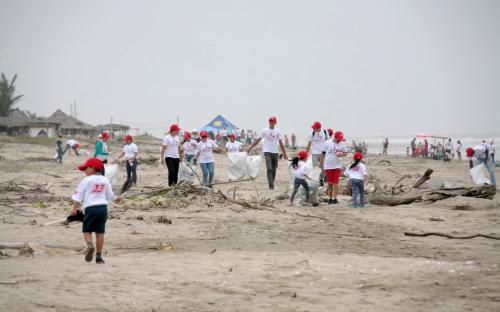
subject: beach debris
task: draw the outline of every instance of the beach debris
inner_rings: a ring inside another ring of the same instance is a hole
[[[171,219],[166,216],[159,216],[156,221],[158,222],[156,223],[167,224],[172,224],[172,223]]]
[[[434,172],[433,171],[432,169],[427,169],[424,174],[412,187],[413,188],[417,188],[428,180],[430,179],[430,175]]]
[[[213,249],[210,253],[210,254],[214,254],[217,250],[218,249]]]
[[[439,217],[433,217],[429,218],[429,221],[433,221],[440,222],[445,221],[445,220]]]
[[[443,237],[450,239],[470,239],[478,237],[488,238],[489,239],[500,240],[500,236],[490,235],[484,234],[480,234],[466,235],[460,236],[442,233],[436,232],[429,232],[419,233],[405,232],[404,234],[405,236],[418,237],[436,236]]]

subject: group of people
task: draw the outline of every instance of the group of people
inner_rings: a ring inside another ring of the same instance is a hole
[[[459,140],[456,141],[456,145],[453,145],[451,137],[449,138],[442,144],[441,142],[437,142],[437,144],[429,144],[428,140],[424,138],[424,142],[416,142],[416,138],[413,138],[409,145],[406,149],[406,153],[407,157],[418,158],[427,158],[439,160],[443,160],[448,161],[454,159],[456,154],[458,162],[462,160],[462,142]]]
[[[261,142],[265,161],[268,186],[271,191],[275,188],[275,182],[280,156],[291,162],[294,186],[290,199],[291,205],[301,185],[306,191],[306,205],[309,197],[309,187],[306,179],[311,179],[306,172],[306,163],[310,155],[314,167],[321,168],[320,184],[327,183],[328,204],[338,204],[339,182],[343,166],[341,159],[349,154],[350,148],[346,145],[343,132],[330,129],[323,130],[320,122],[314,122],[309,137],[307,148],[299,152],[290,160],[281,137],[281,131],[276,127],[278,118],[271,116],[268,120],[268,124],[246,149],[248,153]],[[94,155],[78,168],[85,173],[85,177],[79,184],[73,195],[74,205],[69,218],[77,215],[79,210],[83,212],[83,223],[82,232],[86,243],[85,260],[89,262],[93,260],[95,252],[96,263],[104,263],[102,256],[105,228],[107,217],[107,204],[113,200],[122,200],[113,193],[109,180],[105,178],[105,165],[108,161],[109,153],[107,142],[110,135],[103,130],[96,142]],[[176,124],[172,124],[167,135],[163,138],[160,151],[161,163],[168,168],[168,185],[175,185],[178,181],[179,166],[182,160],[189,165],[199,164],[203,174],[203,184],[208,187],[212,187],[215,169],[214,151],[229,153],[243,152],[243,145],[237,138],[236,134],[229,134],[223,149],[205,130],[199,131],[199,138],[196,137],[197,133],[189,132],[180,135],[181,128]],[[353,207],[364,207],[364,188],[367,172],[362,160],[363,154],[357,151],[353,157],[353,162],[347,168],[344,173],[349,179],[353,195]],[[126,162],[127,184],[137,183],[137,161],[138,149],[131,135],[125,135],[124,140],[125,144],[122,152],[116,160],[125,157]],[[93,244],[92,233],[96,233],[96,245]]]

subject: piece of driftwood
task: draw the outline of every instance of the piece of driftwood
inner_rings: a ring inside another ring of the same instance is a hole
[[[432,169],[427,169],[424,174],[412,187],[413,188],[417,188],[430,179],[430,175],[434,172],[433,171]]]
[[[443,237],[450,239],[470,239],[478,237],[488,238],[491,239],[500,240],[500,236],[489,235],[485,234],[478,234],[459,236],[442,233],[436,232],[415,233],[409,232],[405,232],[404,234],[405,236],[418,237],[436,236]]]
[[[243,182],[252,181],[255,179],[249,178],[241,180],[233,180],[222,182],[213,183],[212,185],[220,185],[236,183]]]
[[[390,168],[387,169],[387,170],[400,176],[404,176],[403,175],[396,171]]]
[[[491,199],[496,195],[496,187],[492,185],[484,185],[482,186],[465,187],[442,189],[428,190],[418,193],[410,193],[402,195],[392,195],[376,194],[370,195],[369,199],[370,203],[377,205],[394,206],[408,204],[421,201],[432,202],[452,197],[460,196],[480,198]]]

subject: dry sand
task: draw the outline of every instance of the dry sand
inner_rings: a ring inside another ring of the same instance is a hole
[[[404,237],[404,231],[438,231],[451,234],[500,234],[500,209],[498,193],[494,200],[461,198],[448,199],[431,204],[416,203],[397,207],[372,206],[363,210],[347,207],[349,196],[340,196],[340,204],[314,207],[287,207],[287,200],[275,201],[276,212],[249,210],[237,205],[187,197],[184,205],[167,204],[163,207],[134,207],[130,200],[126,209],[110,206],[112,218],[108,221],[105,248],[105,265],[85,262],[82,254],[70,249],[82,246],[81,224],[39,226],[44,223],[66,217],[69,204],[57,200],[58,196],[69,196],[83,175],[75,168],[85,157],[65,156],[62,166],[50,161],[35,161],[36,157],[52,157],[54,145],[16,143],[1,137],[0,155],[4,157],[0,162],[1,182],[11,180],[50,184],[56,200],[43,199],[50,207],[39,204],[37,199],[26,194],[24,199],[12,201],[11,193],[0,193],[0,242],[30,242],[37,252],[32,256],[20,256],[16,250],[2,250],[0,261],[0,310],[5,311],[458,311],[500,311],[500,241],[482,238],[454,240],[434,236],[423,238]],[[390,157],[392,164],[377,163],[381,156],[369,156],[367,169],[390,187],[400,177],[387,169],[414,176],[406,182],[415,181],[427,167],[434,169],[433,183],[470,184],[466,163],[445,163],[436,161]],[[267,191],[264,164],[256,181],[222,185],[214,187],[231,196],[236,185],[236,198],[249,200],[275,197],[287,190],[290,178],[284,161],[280,161],[276,191]],[[142,187],[159,185],[167,179],[167,169],[149,165],[140,165],[138,186],[130,190],[137,193]],[[216,155],[216,179],[225,182],[228,163],[224,155]],[[137,144],[157,156],[159,142]],[[277,212],[283,210],[324,217],[328,221]],[[161,215],[171,218],[172,224],[156,223],[156,217]],[[119,183],[123,183],[126,175],[122,166]],[[444,221],[430,221],[433,217]]]

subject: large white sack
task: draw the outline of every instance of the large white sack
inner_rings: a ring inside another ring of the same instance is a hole
[[[261,160],[262,162],[262,157],[258,155],[253,155],[255,156],[247,156],[246,159],[246,163],[247,175],[253,179],[255,179],[258,175],[260,168]]]
[[[191,181],[195,178],[195,174],[192,169],[191,170],[185,162],[181,162],[179,165],[178,178],[178,182],[185,181],[183,180]]]
[[[118,177],[118,165],[116,164],[106,164],[104,165],[105,173],[105,177],[110,181],[111,185],[112,185],[116,184]]]
[[[474,182],[475,183],[479,185],[490,184],[491,184],[491,181],[485,176],[486,166],[482,163],[474,167],[469,170],[471,176]]]
[[[240,152],[236,153],[229,153],[227,154],[229,161],[229,165],[228,176],[230,180],[239,180],[243,178],[247,175],[247,168],[246,163],[247,153],[245,152]]]

